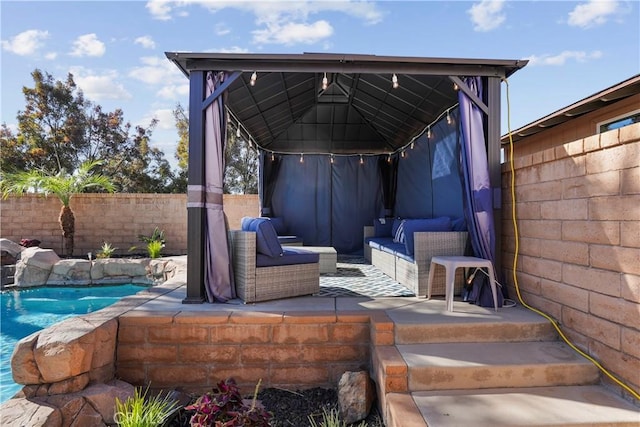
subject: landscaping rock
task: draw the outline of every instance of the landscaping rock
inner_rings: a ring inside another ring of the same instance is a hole
[[[0,238],[0,251],[7,253],[15,259],[19,258],[18,257],[25,248],[17,243],[5,238]]]
[[[11,359],[11,365],[13,378],[16,383],[21,384],[38,384],[42,383],[42,376],[38,368],[34,355],[33,350],[38,339],[39,333],[34,333],[22,339],[15,345]]]
[[[115,402],[116,397],[123,402],[134,395],[135,388],[131,384],[118,380],[113,380],[108,383],[91,385],[80,393],[100,415],[102,420],[107,424],[114,424]]]
[[[341,418],[347,425],[365,419],[369,413],[374,399],[374,387],[367,371],[352,372],[348,371],[342,375],[338,385],[338,401]]]
[[[35,360],[42,375],[43,382],[50,383],[58,382],[88,372],[91,366],[95,333],[87,332],[86,321],[81,318],[71,318],[40,331],[34,350]]]
[[[146,278],[149,259],[116,259],[110,258],[108,259],[99,259],[93,262],[93,266],[91,269],[91,279],[95,281],[107,278],[117,279],[124,278],[129,278],[141,276]]]
[[[89,384],[90,378],[89,373],[86,373],[61,381],[49,385],[47,392],[48,395],[53,395],[68,394],[77,392],[82,390]]]
[[[20,259],[16,265],[16,270],[14,279],[16,286],[23,287],[40,286],[46,284],[53,267],[60,259],[56,253],[50,249],[42,249],[38,247],[31,247],[22,251]]]
[[[2,405],[2,424],[8,426],[35,426],[62,427],[62,415],[60,410],[56,407],[51,405],[43,404],[44,402],[37,399],[16,398],[9,400]]]
[[[91,277],[91,268],[92,264],[90,261],[81,259],[66,259],[58,262],[53,266],[51,272],[47,281],[47,285],[77,285],[90,283]]]

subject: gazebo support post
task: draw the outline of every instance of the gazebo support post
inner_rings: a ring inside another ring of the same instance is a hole
[[[489,108],[487,123],[488,159],[489,173],[491,186],[493,193],[493,209],[495,236],[495,255],[494,266],[498,279],[502,273],[501,265],[502,247],[501,243],[502,227],[502,184],[501,171],[502,167],[501,162],[501,134],[500,130],[501,118],[501,77],[487,77],[485,86],[487,89],[487,101]]]
[[[204,112],[201,107],[204,97],[205,71],[191,71],[190,76],[189,115],[189,149],[188,172],[187,207],[187,290],[186,297],[182,302],[186,304],[202,304],[205,300],[204,277],[204,227],[205,221],[204,188]]]

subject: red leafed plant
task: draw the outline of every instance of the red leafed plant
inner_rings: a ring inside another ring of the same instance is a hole
[[[194,410],[195,414],[190,418],[190,426],[195,427],[268,427],[272,415],[256,402],[257,394],[260,382],[257,384],[251,405],[246,404],[241,395],[235,379],[231,378],[220,382],[211,391],[201,396],[191,405],[184,408],[188,410]]]

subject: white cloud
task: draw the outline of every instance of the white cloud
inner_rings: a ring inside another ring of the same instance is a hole
[[[305,0],[291,1],[242,1],[180,0],[174,1],[168,0],[149,0],[146,5],[147,9],[155,19],[168,20],[183,14],[186,7],[198,5],[214,13],[226,8],[231,8],[254,15],[256,24],[259,28],[253,32],[255,44],[269,43],[290,45],[296,43],[312,43],[320,41],[333,35],[333,27],[324,19],[311,22],[310,15],[326,12],[337,12],[352,16],[363,21],[367,24],[376,24],[382,21],[383,13],[374,2],[364,1],[309,1]],[[217,26],[216,31],[219,35],[227,33],[225,27]],[[287,34],[279,34],[282,30]]]
[[[506,19],[506,15],[502,13],[505,5],[505,0],[482,0],[481,2],[473,5],[467,12],[470,16],[471,20],[474,25],[474,31],[485,32],[493,30],[499,27]]]
[[[582,63],[591,60],[602,58],[602,52],[597,50],[592,52],[578,51],[564,51],[556,55],[543,55],[539,56],[533,55],[527,58],[529,61],[529,66],[559,66],[563,65],[570,60],[574,60]]]
[[[70,53],[71,56],[76,56],[80,57],[85,56],[94,56],[98,57],[103,55],[106,51],[105,44],[96,37],[98,36],[94,33],[90,33],[78,37],[73,43],[73,49]]]
[[[161,85],[182,84],[188,81],[185,77],[172,62],[165,58],[153,56],[151,57],[141,57],[140,60],[143,65],[132,69],[129,73],[129,77],[130,77],[150,85]]]
[[[167,85],[162,87],[155,95],[161,98],[172,100],[183,100],[188,99],[189,89],[189,84],[187,79],[185,78],[186,83],[181,85]]]
[[[139,44],[143,47],[149,49],[155,49],[156,45],[152,37],[147,35],[146,36],[142,36],[137,38],[134,40],[134,44]]]
[[[46,54],[45,55],[45,59],[50,60],[55,60],[57,58],[58,54],[57,52],[50,52]]]
[[[173,115],[173,110],[165,108],[163,109],[157,109],[151,112],[144,117],[141,121],[141,123],[150,123],[153,118],[157,119],[157,129],[162,130],[171,130],[175,129],[175,119]]]
[[[215,34],[219,36],[223,36],[231,33],[231,31],[228,26],[224,25],[226,24],[218,23],[215,27]]]
[[[327,21],[321,20],[312,24],[296,23],[288,23],[283,25],[273,24],[262,30],[257,30],[253,31],[253,40],[258,44],[274,44],[291,45],[299,43],[310,44],[320,41],[329,37],[333,34],[333,28]]]
[[[34,30],[28,30],[14,36],[9,40],[2,40],[2,48],[5,50],[20,56],[26,56],[35,54],[44,44],[43,41],[49,38],[49,34],[48,31]]]
[[[126,90],[122,84],[117,82],[119,75],[116,70],[108,70],[98,73],[83,67],[73,67],[70,71],[73,75],[77,85],[83,92],[85,96],[93,101],[98,101],[107,99],[116,100],[131,99],[132,95]]]
[[[619,12],[619,2],[614,0],[589,0],[588,2],[578,5],[569,13],[568,24],[571,26],[575,26],[583,28],[588,28],[604,24],[610,16]]]

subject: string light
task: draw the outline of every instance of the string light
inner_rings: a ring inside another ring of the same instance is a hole
[[[362,155],[360,155],[360,163],[361,165],[364,164],[364,160]]]
[[[447,110],[447,116],[446,118],[447,124],[451,124],[452,123],[452,119],[451,119],[449,110]]]
[[[304,162],[303,153],[301,153],[300,156],[300,163],[303,163]]]
[[[430,139],[431,137],[431,126],[428,126],[427,131],[427,139]]]
[[[415,143],[413,140],[410,145],[410,149],[413,150],[414,148]]]
[[[271,152],[271,160],[272,162],[276,159],[275,158],[274,152]]]
[[[240,127],[238,124],[236,135],[237,138],[240,138],[241,136],[241,132]]]
[[[392,87],[395,89],[399,87],[398,78],[396,74],[394,73],[392,77]]]
[[[325,71],[322,81],[322,89],[325,90],[327,89],[328,85],[328,80],[326,72]]]
[[[389,153],[387,157],[387,162],[390,163],[391,163],[391,156]]]
[[[456,85],[458,84],[454,82],[453,87],[454,91],[458,91],[459,89],[458,85]]]
[[[250,85],[254,87],[257,79],[257,73],[258,72],[254,71],[251,76],[250,81]]]
[[[334,156],[332,153],[330,156],[330,163],[333,164],[334,164]]]
[[[404,158],[405,157],[405,153],[404,149],[401,153],[401,157]]]

